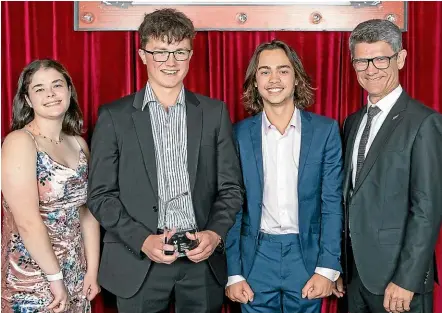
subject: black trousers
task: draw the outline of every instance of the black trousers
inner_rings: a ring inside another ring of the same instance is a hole
[[[387,313],[383,306],[384,295],[380,295],[372,294],[362,283],[353,259],[352,262],[352,276],[347,288],[348,304],[348,311],[351,313]],[[433,292],[423,294],[416,294],[415,293],[410,305],[411,310],[406,313],[433,313]]]
[[[169,313],[169,306],[171,302],[175,302],[175,313],[216,313],[221,312],[224,298],[224,287],[219,284],[209,266],[208,262],[194,263],[185,257],[177,259],[174,263],[169,265],[165,264],[152,263],[145,280],[139,291],[133,297],[126,299],[117,297],[117,304],[119,313]]]

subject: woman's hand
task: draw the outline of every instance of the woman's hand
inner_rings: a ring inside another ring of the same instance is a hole
[[[100,293],[101,289],[101,288],[98,283],[97,278],[97,274],[95,273],[91,273],[87,272],[84,278],[83,287],[83,293],[84,297],[88,299],[89,301],[93,300],[98,293]]]
[[[69,299],[66,287],[65,288],[64,281],[62,280],[58,280],[50,282],[50,290],[54,298],[52,302],[49,304],[48,309],[52,310],[54,313],[58,313],[63,312],[67,310],[69,305]]]

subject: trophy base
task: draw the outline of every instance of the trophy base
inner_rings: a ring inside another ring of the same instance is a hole
[[[167,242],[167,244],[174,246],[174,251],[164,251],[165,255],[173,255],[176,250],[179,254],[178,257],[185,257],[186,255],[185,251],[187,250],[191,250],[197,247],[199,243],[198,240],[193,240],[189,239],[186,235],[186,232],[192,233],[192,234],[197,232],[194,230],[186,230],[188,231],[176,232]]]

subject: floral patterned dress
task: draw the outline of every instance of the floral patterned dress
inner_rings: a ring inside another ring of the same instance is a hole
[[[39,198],[40,215],[47,228],[50,240],[64,276],[64,282],[69,294],[69,306],[65,312],[76,313],[91,313],[89,300],[82,298],[83,281],[86,270],[86,263],[84,245],[80,230],[80,213],[79,208],[86,203],[88,167],[87,158],[84,152],[80,149],[79,162],[77,168],[73,169],[60,164],[52,159],[46,152],[39,151],[37,143],[37,179]],[[49,288],[49,284],[40,268],[31,257],[20,236],[7,203],[3,201],[2,253],[1,258],[2,269],[1,286],[2,296],[1,313],[49,313],[47,306],[52,302],[53,298]]]

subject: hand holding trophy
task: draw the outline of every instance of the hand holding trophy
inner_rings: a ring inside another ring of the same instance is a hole
[[[175,247],[174,251],[164,251],[164,255],[173,255],[177,250],[178,254],[178,257],[186,257],[186,252],[195,248],[199,245],[198,235],[197,237],[198,229],[195,219],[194,214],[186,214],[186,211],[182,207],[182,201],[184,197],[190,196],[188,192],[184,192],[172,198],[164,203],[163,231],[164,237],[164,243]],[[186,233],[193,235],[187,237]]]

